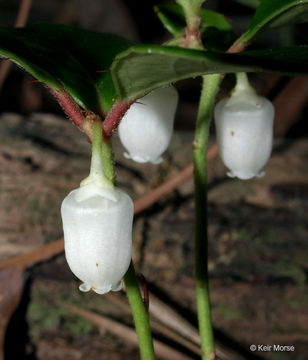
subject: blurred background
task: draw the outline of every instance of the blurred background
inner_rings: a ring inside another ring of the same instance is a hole
[[[57,251],[48,253],[49,261],[40,261],[42,252],[35,258],[33,251],[62,237],[60,210],[61,201],[70,190],[79,186],[80,181],[88,175],[90,148],[87,139],[68,120],[53,97],[27,73],[13,65],[6,74],[0,73],[0,267],[0,342],[3,359],[71,360],[76,359],[135,359],[139,357],[132,328],[132,320],[124,293],[102,296],[77,291],[78,283],[69,270],[62,254],[52,257]],[[306,360],[308,333],[308,252],[307,248],[308,168],[307,119],[308,77],[293,78],[261,73],[250,75],[250,79],[259,92],[272,100],[276,107],[274,150],[264,178],[245,181],[226,178],[226,170],[217,156],[209,164],[209,215],[210,257],[209,262],[211,295],[218,354],[221,359],[237,360],[245,359]],[[198,359],[193,268],[193,182],[190,178],[135,218],[133,258],[138,272],[145,277],[150,294],[153,328],[161,359]],[[160,44],[170,38],[152,10],[157,1],[117,0],[35,0],[27,2],[30,8],[27,24],[44,23],[71,24],[92,30],[117,34],[138,42]],[[192,161],[191,146],[200,90],[200,79],[177,82],[180,98],[172,142],[161,165],[136,164],[122,157],[123,150],[116,136],[114,140],[115,159],[117,166],[118,184],[136,199],[174,177]],[[224,13],[233,26],[232,43],[249,25],[257,0],[207,0],[207,8]],[[307,43],[307,24],[300,24],[273,30],[259,37],[249,48],[275,47]],[[14,26],[21,0],[0,0],[0,26]],[[277,344],[295,346],[294,352],[250,352],[250,344]],[[234,76],[228,75],[224,80],[218,97],[227,96],[234,83]],[[12,267],[19,261],[28,263],[25,272]],[[212,127],[211,145],[215,142],[215,129]],[[81,313],[79,309],[85,309],[91,313]],[[16,262],[9,260],[18,255]]]

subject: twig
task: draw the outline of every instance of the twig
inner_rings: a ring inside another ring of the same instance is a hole
[[[202,351],[200,348],[200,338],[197,329],[188,321],[166,303],[162,301],[152,293],[150,291],[150,303],[151,327],[165,336],[183,345],[198,355],[202,355]],[[129,313],[130,309],[126,301],[117,294],[113,293],[109,293],[106,297],[107,299],[127,313]],[[239,359],[234,354],[221,348],[218,344],[216,350],[218,358],[222,360],[232,360]]]
[[[155,203],[160,199],[169,194],[176,189],[183,183],[193,176],[193,163],[191,163],[188,165],[176,175],[172,178],[156,188],[152,190],[147,194],[136,200],[134,204],[135,208],[135,212],[136,214],[141,212]],[[207,152],[207,160],[210,161],[214,160],[218,154],[218,148],[217,144],[212,145]]]
[[[170,339],[183,346],[197,355],[202,355],[202,351],[199,345],[193,343],[181,335],[165,325],[160,321],[162,319],[156,320],[152,319],[154,320],[151,320],[151,328],[158,333]]]
[[[165,336],[183,345],[200,356],[202,352],[199,346],[200,340],[197,330],[184,318],[151,293],[150,296],[151,301],[150,305],[151,323],[151,327]],[[106,297],[107,299],[127,313],[131,312],[126,300],[117,294],[109,293]],[[193,332],[193,342],[190,336]],[[185,331],[187,327],[188,331]]]
[[[200,339],[197,330],[188,322],[166,304],[152,294],[151,292],[149,296],[151,300],[150,313],[152,315],[151,320],[151,328],[165,336],[184,346],[198,355],[203,354],[199,346]],[[111,302],[127,313],[131,312],[126,300],[117,294],[110,293],[105,297]],[[196,334],[195,341],[190,341],[191,339],[185,336],[186,332],[186,325],[189,330],[188,333],[194,332]]]
[[[32,0],[22,0],[21,2],[15,22],[14,26],[17,27],[22,27],[26,24],[31,7],[32,3]],[[11,65],[12,64],[10,60],[6,59],[1,62],[0,67],[0,89],[1,89],[6,78],[9,72]]]
[[[137,336],[134,330],[129,327],[122,324],[114,320],[112,320],[104,316],[85,310],[73,305],[68,305],[67,308],[72,312],[80,316],[89,321],[99,328],[102,328],[107,330],[117,337],[119,337],[133,345],[138,345],[138,341]],[[156,355],[162,359],[169,360],[191,360],[191,358],[165,344],[158,340],[154,339],[153,341]]]
[[[155,318],[160,320],[163,324],[176,331],[184,337],[196,344],[200,344],[200,338],[198,332],[194,326],[190,322],[185,319],[168,305],[164,302],[151,293],[150,296],[151,301],[150,306],[150,312]]]
[[[15,22],[15,27],[24,27],[27,21],[32,4],[32,0],[22,0],[19,8],[17,16]]]
[[[173,309],[166,303],[162,301],[157,297],[154,294],[150,293],[150,314],[160,321],[163,324],[174,331],[179,334],[184,338],[190,340],[192,343],[197,345],[199,350],[197,353],[195,350],[197,348],[191,348],[185,344],[185,346],[195,352],[199,355],[202,355],[202,351],[200,351],[200,338],[199,334],[197,330],[193,325],[177,312]],[[216,344],[216,353],[218,358],[222,360],[234,360],[239,358],[232,352],[228,351],[224,349],[218,344]],[[171,337],[176,341],[175,337]]]
[[[19,267],[24,269],[31,266],[35,264],[49,259],[54,256],[60,254],[64,249],[64,245],[63,238],[61,238],[48,244],[40,247],[30,252],[20,255],[15,256],[0,262],[0,270],[11,267]]]

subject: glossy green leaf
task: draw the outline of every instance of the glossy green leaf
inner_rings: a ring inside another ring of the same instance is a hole
[[[182,8],[180,6],[173,4],[161,4],[154,7],[154,10],[157,16],[167,31],[169,31],[172,35],[176,36],[180,35],[184,33],[185,24],[185,20]]]
[[[182,34],[185,32],[186,23],[185,19],[184,12],[181,6],[174,4],[161,4],[154,7],[155,12],[167,30],[175,36]],[[230,31],[231,27],[230,23],[225,16],[217,12],[205,9],[201,9],[201,14],[202,25],[201,30],[202,32],[209,27],[213,27],[219,30],[224,31]]]
[[[97,112],[110,109],[114,100],[115,92],[110,71],[111,64],[115,56],[133,44],[127,40],[114,35],[98,33],[64,25],[36,25],[26,28],[0,28],[0,56],[11,59],[15,63],[24,68],[39,80],[51,87],[59,90],[63,87],[70,93],[78,104],[85,109]]]
[[[201,29],[201,33],[205,31],[208,28],[212,27],[222,31],[231,31],[232,27],[230,21],[227,17],[222,14],[218,13],[214,11],[205,9],[201,9],[201,22],[202,20]]]
[[[253,51],[249,51],[238,54],[229,54],[218,52],[186,49],[182,48],[165,46],[134,46],[117,56],[112,66],[112,75],[119,99],[140,97],[154,89],[182,79],[199,76],[205,74],[220,73],[247,72],[263,71],[284,74],[296,75],[297,74],[308,74],[308,46],[298,47],[292,47]]]
[[[300,23],[308,21],[308,0],[262,0],[256,11],[251,23],[247,31],[243,35],[240,40],[240,42],[248,42],[256,36],[261,33],[267,29],[285,25],[288,25],[296,23]]]

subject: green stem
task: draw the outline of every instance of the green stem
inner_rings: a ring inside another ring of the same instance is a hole
[[[194,31],[199,29],[200,21],[200,11],[202,4],[206,1],[204,0],[176,0],[177,3],[183,8],[188,27],[190,30]]]
[[[182,8],[184,12],[186,23],[185,38],[185,42],[184,47],[199,49],[203,48],[202,47],[202,42],[200,36],[200,20],[201,22],[200,13],[202,4],[205,0],[175,0]]]
[[[149,321],[149,316],[146,308],[143,302],[140,292],[134,268],[132,261],[130,266],[124,278],[125,285],[128,298],[132,312],[139,343],[140,352],[142,360],[154,360],[156,359],[154,351],[151,331]]]
[[[102,123],[99,119],[97,122],[96,120],[93,127],[92,144],[92,155],[91,159],[90,176],[92,178],[103,178],[104,174],[103,165],[101,157],[102,141]]]
[[[251,87],[249,82],[248,79],[247,74],[243,72],[239,72],[241,73],[235,73],[236,79],[236,88],[240,90],[249,88]]]
[[[133,262],[131,261],[129,268],[124,277],[125,287],[132,313],[138,338],[141,357],[142,360],[154,360],[156,359],[154,351],[148,312],[143,302],[139,287],[134,268]],[[111,144],[111,140],[104,136],[102,145],[103,163],[105,176],[115,184],[114,165]]]
[[[104,136],[103,135],[102,147],[101,145],[102,156],[102,160],[104,171],[105,177],[114,185],[116,185],[116,179],[114,169],[114,164],[111,139]]]
[[[193,149],[194,167],[195,205],[195,262],[196,294],[198,321],[202,353],[202,360],[211,360],[215,359],[215,348],[211,314],[208,271],[208,235],[207,231],[208,223],[207,198],[207,157],[206,153],[210,124],[216,97],[221,79],[219,74],[203,76],[203,84],[198,112]],[[185,14],[187,24],[186,31],[186,35],[189,35],[192,26],[199,27],[198,19],[202,0],[193,0],[194,7],[189,10],[189,1],[181,0],[176,1],[182,4]],[[192,35],[188,37],[186,45],[190,48],[202,48],[202,44],[199,29],[194,28],[195,36]]]
[[[215,349],[211,314],[209,290],[208,269],[208,244],[207,221],[208,217],[207,202],[207,161],[206,154],[210,123],[216,96],[221,78],[217,73],[213,75],[208,75],[203,77],[203,83],[195,133],[193,157],[194,157],[194,174],[195,196],[195,265],[196,287],[197,307],[199,328],[201,344],[201,348],[203,352],[202,360],[211,360],[215,359]]]
[[[80,185],[83,186],[93,182],[108,187],[113,186],[113,182],[107,176],[111,166],[108,166],[110,162],[104,161],[104,157],[102,153],[102,149],[104,149],[103,137],[102,130],[102,121],[99,119],[97,119],[93,122],[91,134],[92,144],[92,150],[91,161],[90,172],[89,176],[82,181]],[[107,174],[105,171],[105,166],[106,164]],[[112,162],[111,164],[112,168],[113,166]]]
[[[242,73],[236,73],[236,85],[232,91],[231,92],[232,95],[229,101],[232,99],[234,101],[238,101],[235,99],[241,98],[244,96],[247,101],[251,101],[254,104],[258,102],[259,97],[256,90],[250,84],[246,73],[240,72]]]

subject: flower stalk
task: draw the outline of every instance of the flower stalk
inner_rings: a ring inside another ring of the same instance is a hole
[[[203,77],[203,84],[198,113],[193,147],[194,169],[195,205],[195,266],[196,288],[197,308],[201,347],[203,353],[202,360],[211,360],[215,359],[215,350],[213,330],[211,316],[208,273],[208,233],[207,229],[208,223],[207,194],[207,157],[206,152],[211,118],[220,81],[220,75],[208,75]]]
[[[65,249],[65,255],[69,266],[72,271],[83,283],[78,288],[84,292],[92,290],[99,294],[104,294],[110,291],[119,291],[122,287],[121,280],[125,274],[131,261],[132,247],[133,202],[125,192],[113,186],[112,182],[105,177],[102,158],[102,121],[98,116],[93,116],[87,119],[92,128],[92,152],[90,172],[89,176],[81,182],[80,187],[71,191],[64,199],[61,206],[61,213],[63,225]]]
[[[107,138],[105,134],[103,131],[102,145],[101,149],[102,155],[102,160],[104,171],[104,175],[107,180],[108,181],[114,185],[116,185],[116,180],[114,170],[114,162],[112,148],[112,139],[108,137]]]
[[[102,147],[103,143],[102,138],[102,123],[99,119],[94,122],[93,128],[92,143],[92,154],[90,172],[89,178],[93,180],[95,180],[106,183],[111,186],[113,185],[106,177],[104,173],[103,166],[102,156],[103,154]]]
[[[143,360],[154,360],[156,359],[154,351],[152,335],[150,326],[149,315],[141,295],[133,263],[133,261],[131,261],[130,265],[124,277],[124,281],[127,295],[133,316],[135,327],[137,333],[141,358]],[[103,141],[102,145],[103,153],[103,164],[106,177],[112,181],[115,186],[115,182],[114,165],[111,144],[111,139],[107,136],[103,136]]]

